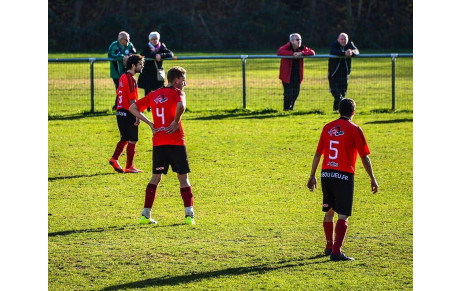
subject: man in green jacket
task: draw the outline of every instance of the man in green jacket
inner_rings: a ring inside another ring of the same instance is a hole
[[[124,31],[120,31],[118,35],[118,40],[113,42],[109,47],[108,52],[108,58],[114,59],[110,63],[110,76],[113,80],[117,91],[118,87],[119,77],[124,73],[125,67],[123,62],[123,58],[128,55],[132,54],[136,54],[136,50],[134,46],[130,41],[130,37],[128,33]],[[117,96],[115,100],[115,104],[111,110],[116,110]]]

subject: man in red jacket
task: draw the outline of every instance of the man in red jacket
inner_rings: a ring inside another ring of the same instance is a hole
[[[303,76],[304,64],[302,56],[306,56],[315,55],[315,51],[301,44],[301,36],[297,33],[292,33],[289,38],[289,42],[279,48],[277,55],[282,56],[294,56],[294,59],[288,58],[281,58],[279,79],[282,81],[284,90],[284,111],[293,110],[295,103],[300,91],[300,85],[303,80]]]

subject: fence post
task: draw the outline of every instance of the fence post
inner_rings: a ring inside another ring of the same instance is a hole
[[[94,113],[94,63],[96,59],[94,58],[89,58],[90,64],[90,80],[91,98],[91,108],[90,112],[93,113]]]
[[[395,110],[395,78],[396,80],[395,73],[395,65],[396,57],[399,55],[397,54],[391,54],[392,64],[392,106],[391,111],[394,112]]]
[[[241,55],[242,63],[242,79],[243,85],[242,83],[243,91],[243,109],[246,109],[246,60],[248,57],[248,55]]]

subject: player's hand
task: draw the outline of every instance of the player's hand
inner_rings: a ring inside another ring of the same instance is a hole
[[[374,179],[372,179],[371,182],[371,190],[374,194],[379,191],[378,190],[379,187],[376,180]]]
[[[313,174],[309,179],[307,183],[307,186],[312,193],[317,186],[317,181],[315,176]]]
[[[139,126],[140,122],[140,119],[136,118],[136,122],[134,124],[135,126]]]
[[[170,125],[169,126],[165,128],[165,132],[168,134],[172,134],[174,132],[179,129],[179,123],[175,121],[172,121]]]

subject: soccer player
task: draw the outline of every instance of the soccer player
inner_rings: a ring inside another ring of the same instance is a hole
[[[339,108],[340,118],[325,125],[322,131],[315,155],[312,164],[311,174],[308,180],[307,187],[312,191],[317,187],[317,181],[315,175],[318,166],[322,155],[324,155],[321,174],[321,180],[323,195],[323,212],[325,212],[323,226],[326,238],[326,243],[325,254],[330,256],[330,261],[355,260],[345,255],[341,250],[348,227],[348,217],[351,216],[353,199],[355,166],[358,153],[360,155],[363,165],[371,180],[371,189],[374,194],[378,191],[378,185],[373,173],[371,162],[368,156],[370,152],[364,135],[362,129],[351,121],[354,115],[356,104],[352,99],[344,98],[339,104]],[[338,219],[335,228],[335,240],[333,243],[334,219],[334,213],[338,213]]]
[[[163,174],[167,174],[170,164],[173,171],[177,173],[180,185],[180,192],[183,200],[185,211],[186,224],[195,224],[194,218],[193,199],[192,190],[188,175],[190,171],[184,137],[184,132],[182,128],[181,119],[186,107],[186,101],[183,89],[186,84],[186,70],[178,65],[170,69],[167,74],[168,85],[152,92],[143,98],[131,105],[130,112],[135,116],[150,126],[153,133],[153,173],[150,181],[146,188],[145,195],[144,208],[141,214],[140,224],[158,224],[151,216],[151,211],[156,195],[158,185],[160,182]],[[141,112],[149,107],[151,108],[153,123]]]
[[[136,173],[143,172],[134,166],[133,161],[135,154],[135,149],[138,138],[138,126],[141,121],[129,112],[129,106],[138,100],[138,90],[136,81],[134,77],[136,73],[140,73],[142,71],[144,63],[144,56],[132,55],[127,58],[127,71],[120,77],[119,84],[117,91],[117,105],[116,110],[117,122],[121,137],[116,147],[113,155],[109,162],[115,170],[120,173]],[[126,166],[124,170],[120,165],[118,160],[127,145],[127,157]]]

